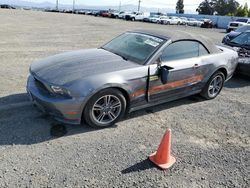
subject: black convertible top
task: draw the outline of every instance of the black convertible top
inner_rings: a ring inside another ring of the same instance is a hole
[[[210,54],[211,53],[217,53],[221,52],[220,50],[209,38],[202,35],[200,35],[189,33],[185,31],[175,31],[173,32],[165,30],[163,31],[144,30],[143,30],[133,30],[135,31],[129,31],[132,32],[140,33],[150,35],[161,38],[166,40],[170,40],[173,42],[181,40],[195,40],[200,42],[206,47]]]

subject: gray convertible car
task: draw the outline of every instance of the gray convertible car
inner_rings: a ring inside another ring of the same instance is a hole
[[[165,32],[161,33],[152,31],[131,31],[123,34],[117,37],[108,43],[97,49],[88,49],[64,53],[47,58],[33,63],[30,67],[30,74],[27,84],[27,90],[31,99],[39,108],[55,117],[56,119],[65,123],[75,124],[79,124],[84,121],[88,124],[94,127],[107,127],[112,125],[120,119],[125,113],[200,93],[205,99],[213,99],[219,94],[223,86],[224,82],[232,76],[237,64],[238,54],[232,50],[214,45],[207,38],[200,36],[193,36],[184,32],[177,32],[173,33]]]

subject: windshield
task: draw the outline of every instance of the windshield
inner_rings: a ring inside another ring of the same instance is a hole
[[[250,30],[250,25],[246,26],[243,26],[239,28],[236,30],[234,31],[239,32],[244,32],[248,30]]]
[[[242,22],[247,23],[248,20],[246,19],[237,19],[236,22]]]
[[[165,41],[163,39],[156,37],[148,35],[137,33],[124,33],[111,41],[102,47],[104,49],[118,55],[122,57],[126,60],[130,60],[139,64],[144,64]]]
[[[231,43],[237,44],[237,45],[246,47],[250,47],[250,32],[247,32],[243,33],[239,35],[235,38],[232,40],[231,39]]]

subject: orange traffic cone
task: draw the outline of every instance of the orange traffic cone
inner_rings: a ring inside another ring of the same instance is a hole
[[[171,130],[169,129],[167,129],[166,133],[165,133],[157,151],[150,155],[149,158],[153,163],[162,169],[167,169],[171,167],[176,161],[176,160],[171,154]]]

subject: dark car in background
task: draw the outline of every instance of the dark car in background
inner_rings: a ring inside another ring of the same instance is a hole
[[[240,34],[233,39],[229,41],[226,41],[225,44],[232,47],[237,51],[239,56],[238,65],[236,71],[236,73],[248,76],[250,76],[250,31],[247,31]]]
[[[2,4],[1,3],[0,8],[7,9],[17,9],[14,7],[6,4]]]
[[[243,32],[246,32],[244,31],[250,30],[250,25],[244,25],[246,26],[242,26],[240,27],[234,31],[232,31],[226,35],[225,36],[222,41],[222,43],[224,43],[231,40],[236,37]]]
[[[95,11],[94,16],[104,16],[102,15],[108,13],[108,11],[106,10],[101,10],[96,12]]]
[[[201,24],[201,28],[213,28],[214,26],[213,21],[209,19],[203,19],[202,21],[204,22]]]

